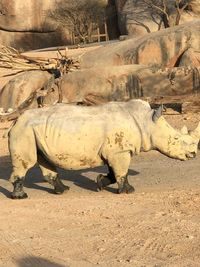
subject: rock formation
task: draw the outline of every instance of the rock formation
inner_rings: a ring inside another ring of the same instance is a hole
[[[68,74],[64,76],[61,82],[61,89],[63,97],[63,102],[67,103],[74,102],[82,102],[92,99],[97,101],[123,101],[134,98],[147,97],[151,97],[160,95],[165,96],[170,96],[191,93],[200,93],[200,68],[176,68],[156,69],[138,65],[126,65],[122,66],[108,67],[84,70]],[[56,95],[54,91],[44,99],[44,103],[49,104],[53,99],[53,94],[55,95],[54,102],[56,99]]]
[[[11,1],[2,0],[0,4],[0,34],[1,44],[11,46],[25,50],[57,45],[60,45],[62,41],[58,30],[56,25],[49,20],[47,14],[49,9],[53,8],[53,1],[49,0],[36,0],[38,1],[30,0],[23,1],[19,0],[9,0]]]
[[[82,67],[87,68],[108,65],[138,64],[157,67],[173,67],[178,66],[180,59],[184,52],[191,48],[196,52],[200,51],[200,20],[196,21],[177,26],[149,34],[139,38],[131,38],[127,40],[116,43],[103,46],[97,49],[86,54],[82,58]]]
[[[29,71],[23,73],[12,79],[4,86],[0,92],[0,106],[5,112],[9,110],[10,109],[15,109],[21,104],[29,97],[31,93],[36,91],[39,89],[44,89],[48,82],[52,76],[51,74],[45,71]],[[37,107],[37,103],[34,102],[31,106],[32,107]]]
[[[180,66],[192,66],[199,67],[200,65],[200,51],[195,51],[194,49],[190,48],[184,52],[180,58],[180,60],[178,64]]]

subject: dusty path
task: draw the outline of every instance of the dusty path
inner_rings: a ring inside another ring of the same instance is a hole
[[[89,266],[116,266],[151,267],[166,266],[195,267],[200,266],[200,174],[200,152],[196,159],[185,162],[170,159],[156,152],[142,153],[133,159],[130,170],[130,183],[135,186],[136,192],[130,195],[116,195],[116,187],[111,187],[106,191],[96,192],[95,178],[99,172],[106,172],[105,168],[72,172],[60,170],[60,174],[65,184],[71,187],[69,192],[60,196],[52,194],[52,190],[47,183],[43,182],[40,172],[37,167],[30,171],[27,178],[25,189],[29,196],[27,200],[12,200],[8,198],[12,188],[7,180],[11,171],[11,165],[6,145],[7,139],[0,139],[0,248],[0,267],[33,267],[40,266],[44,267]],[[167,118],[174,125],[182,125],[186,118],[178,116]],[[193,115],[189,119],[191,128],[196,125],[199,115]],[[4,123],[1,128],[8,127]],[[4,130],[0,130],[1,135]]]

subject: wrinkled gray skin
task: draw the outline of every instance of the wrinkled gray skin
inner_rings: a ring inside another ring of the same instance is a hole
[[[10,179],[14,187],[12,198],[24,198],[28,196],[23,190],[23,182],[27,171],[38,162],[43,174],[44,178],[54,187],[55,193],[62,193],[70,188],[62,183],[58,177],[56,167],[67,169],[77,170],[99,166],[104,164],[108,166],[109,172],[107,176],[99,175],[97,178],[97,188],[100,190],[112,183],[118,182],[118,193],[130,193],[135,190],[128,182],[127,175],[130,162],[132,155],[137,154],[141,151],[148,151],[152,149],[156,149],[168,156],[182,160],[195,157],[197,150],[197,146],[199,139],[199,129],[190,134],[183,134],[171,127],[161,115],[161,109],[156,111],[152,110],[147,102],[139,100],[132,100],[128,102],[112,102],[104,105],[91,107],[61,104],[49,107],[27,111],[19,117],[9,134],[9,148],[12,160],[13,170]]]

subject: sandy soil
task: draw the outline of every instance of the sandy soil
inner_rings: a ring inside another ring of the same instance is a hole
[[[196,159],[183,162],[168,158],[155,151],[141,154],[133,159],[130,167],[129,176],[130,183],[136,188],[135,194],[125,195],[117,195],[115,185],[102,192],[96,192],[95,179],[98,173],[105,172],[106,168],[99,168],[72,172],[60,170],[59,173],[65,184],[70,185],[70,191],[62,195],[54,195],[50,186],[42,180],[42,176],[37,166],[29,172],[26,180],[25,189],[29,196],[27,200],[13,200],[9,198],[12,187],[8,181],[11,170],[11,164],[7,148],[7,139],[0,138],[0,241],[0,267],[33,267],[40,266],[44,267],[89,266],[114,266],[153,267],[166,266],[195,267],[200,266],[200,230],[199,226],[200,216],[200,174],[199,170],[200,162],[200,152]],[[199,114],[185,116],[167,116],[167,120],[174,126],[181,126],[185,123],[193,129],[200,118]],[[4,133],[9,124],[0,124],[0,137]]]

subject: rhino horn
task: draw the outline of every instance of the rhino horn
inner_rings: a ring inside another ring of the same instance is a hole
[[[181,132],[180,130],[181,134],[185,135],[188,134],[188,130],[186,126],[184,125],[181,130]]]
[[[190,135],[195,137],[199,139],[200,139],[200,123],[199,121],[198,125],[195,130],[191,131],[190,134]]]
[[[158,109],[154,111],[152,118],[153,122],[155,122],[162,116],[163,106],[162,104]]]

